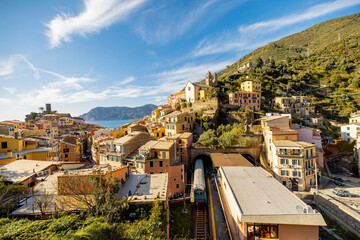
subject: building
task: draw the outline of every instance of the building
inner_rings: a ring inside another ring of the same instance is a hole
[[[186,102],[189,102],[194,103],[194,102],[207,99],[207,91],[210,87],[209,85],[194,83],[193,83],[190,81],[189,80],[185,87],[185,92]]]
[[[261,85],[260,81],[246,81],[241,84],[241,90],[234,92],[229,93],[229,104],[236,105],[245,108],[251,107],[250,108],[255,111],[259,111],[261,108]]]
[[[163,202],[167,200],[168,173],[162,173],[160,174],[131,174],[123,186],[119,189],[118,199],[120,200],[125,198],[131,203],[150,203],[158,200]]]
[[[232,166],[230,167],[220,167],[219,172],[219,191],[226,218],[232,235],[232,239],[250,240],[261,239],[298,240],[319,239],[319,226],[327,226],[321,214],[315,211],[278,182],[268,173],[260,167],[246,167]]]
[[[255,68],[255,65],[253,63],[249,62],[245,64],[238,69],[240,70],[238,71],[243,72],[247,69],[251,68]]]
[[[83,154],[83,144],[78,139],[70,137],[71,136],[65,136],[60,142],[58,146],[59,146],[59,153],[58,151],[59,156],[59,160],[69,162],[79,162],[83,160],[82,158]]]
[[[259,81],[246,81],[242,83],[241,84],[241,90],[243,91],[250,92],[254,92],[262,94],[261,93],[261,82]]]
[[[358,112],[351,113],[349,119],[349,124],[356,123],[360,123],[360,111],[356,111]]]
[[[271,167],[277,178],[283,185],[290,189],[294,191],[303,191],[308,190],[312,187],[315,187],[315,165],[317,157],[316,152],[316,145],[309,143],[300,141],[284,140],[277,140],[272,142],[273,154],[273,159]]]
[[[302,141],[315,144],[316,146],[317,162],[320,169],[324,169],[324,153],[322,147],[321,131],[320,130],[307,127],[300,125],[293,125],[290,127],[298,132],[298,141]]]
[[[139,148],[139,155],[136,159],[136,169],[142,173],[151,174],[168,173],[169,181],[168,190],[169,194],[173,194],[177,192],[183,192],[184,190],[185,173],[184,164],[180,160],[179,156],[178,145],[176,142],[160,141],[150,141],[145,144]]]
[[[170,136],[179,133],[188,132],[192,132],[194,128],[195,119],[195,115],[193,113],[185,112],[175,111],[171,113],[166,115],[165,116],[166,120],[165,127],[165,134],[166,136]]]
[[[34,186],[37,182],[41,181],[41,178],[37,179],[36,177],[40,177],[40,176],[44,177],[51,172],[56,169],[59,162],[49,161],[25,160],[17,160],[12,162],[1,167],[0,175],[8,175],[5,179],[6,182],[14,183],[18,182],[26,186],[30,187]]]
[[[268,114],[269,115],[260,119],[262,131],[264,139],[266,157],[269,164],[271,168],[273,164],[273,153],[274,149],[272,146],[272,142],[275,140],[294,140],[294,141],[298,140],[298,135],[297,131],[290,128],[291,124],[291,114],[273,114],[275,115]]]
[[[129,133],[129,134],[118,139],[113,141],[113,147],[111,151],[116,151],[114,152],[120,153],[121,158],[120,162],[125,161],[128,156],[139,148],[147,142],[154,139],[149,133],[145,132],[141,132],[135,131],[136,132]],[[113,162],[117,167],[120,163]]]
[[[315,115],[315,108],[313,104],[313,100],[309,97],[305,96],[292,96],[290,97],[275,97],[274,102],[274,106],[279,109],[280,112],[284,113],[288,113],[292,114],[293,117],[299,118],[303,118],[308,119]]]
[[[50,114],[51,112],[51,104],[50,103],[46,103],[45,106],[45,112],[46,114]]]
[[[347,141],[355,140],[357,139],[357,135],[358,131],[360,128],[360,123],[355,122],[347,125],[345,125],[340,127],[341,131],[341,138]]]
[[[186,102],[186,98],[185,91],[181,91],[179,92],[178,92],[169,96],[168,99],[168,106],[172,108],[173,109],[175,109],[175,105],[178,104],[182,104],[180,103]]]
[[[240,91],[229,93],[229,104],[239,106],[245,108],[251,107],[250,108],[255,111],[259,111],[261,108],[261,93],[253,92],[242,91],[238,90]]]

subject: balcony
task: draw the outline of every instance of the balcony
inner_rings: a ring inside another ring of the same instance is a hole
[[[279,151],[275,154],[277,154],[277,156],[282,157],[304,157],[303,153],[302,152],[286,151]]]

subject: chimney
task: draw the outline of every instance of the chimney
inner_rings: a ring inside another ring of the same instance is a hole
[[[12,154],[13,155],[11,150],[8,150],[7,152],[7,156],[8,158],[12,158]]]

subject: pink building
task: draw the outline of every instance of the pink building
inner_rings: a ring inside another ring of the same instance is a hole
[[[261,95],[262,94],[258,92],[254,92],[240,91],[229,93],[229,104],[236,105],[245,108],[250,107],[251,109],[255,111],[259,111],[260,109]]]
[[[321,131],[320,130],[307,127],[299,125],[292,125],[292,129],[297,130],[298,132],[298,141],[302,141],[310,143],[316,144],[317,163],[318,163],[319,168],[324,168],[324,162],[322,146],[321,135]]]

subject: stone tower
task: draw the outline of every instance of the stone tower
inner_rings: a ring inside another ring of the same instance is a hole
[[[205,84],[209,86],[213,85],[212,84],[212,75],[210,71],[208,71],[208,73],[206,75],[205,80]]]
[[[213,83],[212,86],[217,86],[218,82],[218,78],[217,73],[214,73],[213,79]]]

